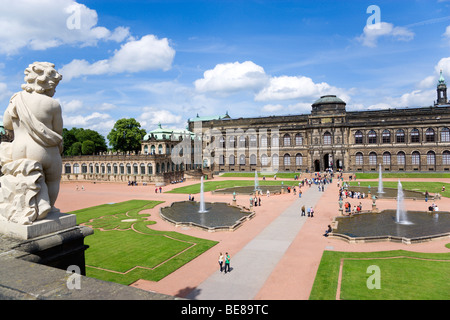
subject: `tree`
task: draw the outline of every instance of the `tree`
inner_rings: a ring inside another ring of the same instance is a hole
[[[90,129],[76,128],[74,127],[69,130],[64,127],[63,131],[64,151],[63,154],[68,156],[75,155],[86,154],[90,154],[102,152],[107,151],[107,147],[105,139],[102,135],[95,131]],[[91,146],[83,152],[81,146],[73,147],[76,142],[83,144],[86,141],[91,141],[94,145],[93,151]]]
[[[82,153],[82,143],[77,141],[72,145],[68,151],[68,155],[73,156],[81,155]]]
[[[113,128],[107,137],[111,146],[113,150],[118,151],[140,151],[141,147],[141,142],[146,133],[145,129],[141,129],[140,123],[133,118],[128,119],[124,118],[118,120],[115,124]]]
[[[81,149],[83,155],[86,155],[95,153],[95,144],[93,141],[89,140],[84,140],[86,141],[83,141]]]

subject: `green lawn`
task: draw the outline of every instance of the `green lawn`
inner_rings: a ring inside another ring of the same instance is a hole
[[[255,177],[255,173],[243,172],[228,172],[220,175],[220,177],[249,177],[253,178]],[[277,178],[288,179],[294,179],[294,177],[299,175],[302,173],[298,172],[299,173],[291,172],[278,172],[280,173],[276,173]],[[263,177],[269,178],[273,178],[275,174],[269,174],[258,172],[258,177],[262,178]]]
[[[336,296],[341,259],[344,259],[342,273],[342,278],[340,298],[348,300],[450,300],[450,292],[450,253],[423,253],[398,250],[392,251],[361,253],[363,252],[346,252],[324,251],[316,276],[309,300],[335,300]],[[369,266],[377,266],[379,270],[380,289],[368,289],[367,282],[374,272],[368,272]],[[403,256],[411,258],[397,258]]]
[[[450,173],[421,173],[417,172],[401,173],[391,173],[383,172],[382,174],[383,178],[401,178],[399,179],[406,178],[434,178],[438,180],[438,179],[445,178],[450,178]],[[379,175],[378,171],[377,173],[373,172],[374,173],[356,173],[356,178],[359,179],[378,179]]]
[[[445,197],[450,197],[450,183],[434,182],[425,182],[405,181],[401,181],[404,190],[408,190],[424,192],[428,191],[428,192],[433,194],[438,193]],[[378,187],[378,181],[359,181],[361,187],[366,187],[369,185],[372,187]],[[398,181],[383,181],[383,187],[388,188],[393,188],[397,189]],[[349,182],[349,186],[358,186],[358,181],[353,181]],[[445,186],[446,191],[442,192],[442,186]]]
[[[207,192],[225,188],[228,188],[242,186],[253,186],[255,181],[249,180],[229,180],[225,181],[204,181],[204,191]],[[171,190],[166,192],[171,193],[194,194],[200,193],[200,183],[195,184],[183,187],[176,188]],[[286,180],[268,180],[264,181],[259,179],[259,185],[281,185],[283,181],[284,186],[298,186],[298,181]]]
[[[218,242],[187,236],[176,232],[158,231],[150,229],[148,225],[154,224],[154,221],[146,221],[150,214],[141,214],[140,211],[151,208],[161,203],[160,201],[132,200],[115,204],[107,204],[71,212],[77,215],[77,223],[84,223],[94,228],[94,234],[85,238],[85,242],[89,247],[85,254],[87,276],[128,285],[139,279],[158,281],[212,247]]]

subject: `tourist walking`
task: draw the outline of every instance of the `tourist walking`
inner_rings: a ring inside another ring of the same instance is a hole
[[[226,252],[225,259],[225,272],[226,274],[228,270],[228,272],[232,271],[230,269],[230,261],[231,259],[229,254],[227,253],[229,252]]]
[[[311,217],[314,217],[314,211],[313,207],[310,207],[310,211]]]
[[[222,253],[220,252],[219,256],[218,261],[220,268],[220,272],[224,271],[223,270],[223,266],[224,258]]]
[[[301,216],[305,216],[305,215],[306,211],[305,213],[306,209],[304,204],[301,209]]]

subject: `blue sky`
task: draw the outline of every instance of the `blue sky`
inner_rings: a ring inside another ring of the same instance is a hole
[[[135,117],[147,131],[154,129],[160,121],[164,127],[184,128],[189,117],[225,114],[226,110],[231,117],[246,117],[309,113],[312,103],[322,95],[335,94],[347,102],[347,110],[428,106],[435,101],[435,90],[440,68],[450,80],[450,0],[384,1],[232,1],[148,1],[0,0],[0,101],[0,120],[12,94],[20,90],[24,69],[33,61],[50,61],[64,75],[55,95],[62,105],[65,127],[80,127],[94,129],[106,136],[117,119]],[[376,5],[378,10],[367,12],[369,5]],[[377,12],[380,19],[372,19]]]

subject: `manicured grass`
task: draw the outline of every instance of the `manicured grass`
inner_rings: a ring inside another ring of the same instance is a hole
[[[425,182],[405,181],[401,181],[403,189],[406,190],[425,192],[427,191],[432,194],[437,193],[444,197],[450,197],[450,183],[434,182]],[[378,181],[359,181],[360,186],[365,187],[369,186],[374,187],[378,187]],[[383,181],[383,187],[388,188],[393,188],[397,189],[398,181]],[[358,186],[358,181],[353,181],[348,184],[351,186]],[[442,192],[442,186],[445,186],[446,191]]]
[[[413,172],[405,173],[392,173],[382,172],[383,178],[436,178],[434,179],[450,178],[450,173],[418,173]],[[356,178],[359,179],[378,179],[379,175],[378,171],[377,173],[373,172],[374,173],[356,173]]]
[[[253,178],[255,177],[255,173],[243,172],[228,172],[220,175],[220,177],[249,177]],[[299,173],[291,172],[278,172],[280,173],[276,173],[277,178],[288,179],[294,179],[295,176],[301,175],[300,171]],[[275,174],[271,173],[272,174],[258,172],[258,177],[262,178],[263,177],[269,178],[273,178]]]
[[[398,250],[394,251],[372,252],[367,253],[359,252],[346,252],[324,251],[316,276],[309,300],[332,300],[336,299],[339,272],[341,259],[345,259],[343,263],[341,291],[340,298],[350,300],[426,300],[430,299],[437,300],[446,300],[450,299],[450,253],[425,253]],[[377,266],[379,270],[380,289],[369,289],[366,282],[374,273],[367,270],[370,266]],[[397,258],[402,256],[412,258]]]
[[[151,230],[148,226],[156,222],[147,220],[150,214],[141,214],[140,211],[151,208],[161,203],[160,201],[132,200],[122,203],[102,205],[72,212],[77,215],[77,222],[82,222],[94,228],[94,234],[86,238],[85,242],[89,247],[85,254],[87,276],[128,285],[140,279],[158,281],[204,252],[214,246],[218,242],[188,236],[175,232]]]
[[[225,181],[204,181],[204,191],[207,192],[225,188],[228,188],[242,186],[253,186],[255,181],[247,180],[229,180]],[[193,194],[200,193],[200,188],[201,184],[200,183],[182,187],[176,188],[166,192],[170,193]],[[259,185],[281,185],[283,181],[284,186],[298,186],[298,181],[274,180],[259,180]]]

